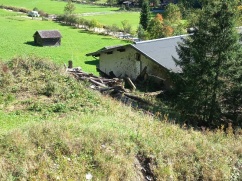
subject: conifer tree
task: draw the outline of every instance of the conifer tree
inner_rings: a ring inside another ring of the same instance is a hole
[[[144,30],[146,30],[148,26],[150,18],[150,8],[147,0],[144,0],[142,4],[142,6],[140,14],[140,23],[138,24],[141,24]]]
[[[241,78],[236,78],[235,75],[239,74],[239,69],[241,72],[242,66],[238,52],[242,49],[239,43],[239,37],[235,27],[236,25],[237,14],[236,9],[236,1],[224,0],[213,0],[203,4],[203,10],[198,22],[196,25],[196,31],[182,42],[177,48],[179,59],[174,59],[177,64],[181,67],[183,71],[181,75],[182,84],[180,81],[178,86],[180,90],[177,106],[185,116],[186,120],[197,120],[210,125],[215,125],[219,123],[225,115],[226,111],[231,105],[233,101],[224,101],[229,98],[225,93],[229,94],[232,99],[239,96],[238,92],[242,88],[238,86],[230,86],[235,84],[237,80],[237,84]]]

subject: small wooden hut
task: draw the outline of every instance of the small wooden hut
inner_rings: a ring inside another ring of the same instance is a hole
[[[61,39],[62,37],[59,31],[57,30],[38,30],[40,31],[36,31],[33,36],[34,38],[35,45],[36,44],[42,46],[60,46],[61,44]]]

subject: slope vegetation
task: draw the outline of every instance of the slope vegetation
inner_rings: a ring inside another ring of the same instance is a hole
[[[92,180],[242,180],[242,131],[229,128],[224,132],[221,127],[214,131],[205,130],[197,131],[172,124],[167,120],[160,120],[133,109],[89,89],[87,83],[80,83],[66,73],[64,69],[51,62],[35,57],[30,57],[23,59],[17,58],[0,64],[0,155],[0,180],[86,180],[86,174],[92,175]]]

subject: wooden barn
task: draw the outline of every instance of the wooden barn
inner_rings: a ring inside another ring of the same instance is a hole
[[[181,35],[177,36],[146,41],[136,42],[132,44],[112,46],[113,47],[105,47],[95,52],[90,53],[86,54],[88,56],[99,57],[99,64],[97,68],[102,72],[108,75],[110,75],[111,72],[118,77],[124,77],[129,76],[132,80],[136,80],[141,73],[145,70],[148,75],[158,77],[163,80],[164,87],[168,89],[173,86],[172,80],[170,78],[171,73],[178,73],[182,72],[181,67],[177,66],[172,58],[178,58],[178,55],[176,51],[176,47],[180,41],[188,35]]]
[[[42,46],[60,46],[61,44],[61,39],[62,37],[59,31],[57,30],[38,30],[40,31],[36,31],[33,36],[34,38],[35,45],[36,44]]]

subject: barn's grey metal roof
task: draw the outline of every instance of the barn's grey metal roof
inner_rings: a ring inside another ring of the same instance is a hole
[[[172,57],[179,59],[177,52],[176,51],[176,47],[178,44],[178,42],[181,42],[184,37],[189,36],[187,35],[179,35],[181,36],[177,36],[171,37],[158,39],[146,41],[138,42],[132,45],[133,47],[160,65],[171,71],[176,72],[180,72],[181,70],[181,68],[177,66],[176,65]]]
[[[125,46],[128,46],[126,45],[113,45],[115,46],[110,46],[104,47],[94,52],[92,52],[85,55],[88,56],[99,56],[101,52],[102,53],[107,52],[113,50],[114,49],[121,48]]]
[[[39,34],[41,38],[61,38],[62,37],[59,31],[57,30],[38,30],[40,31],[36,31],[35,35],[38,33]]]

